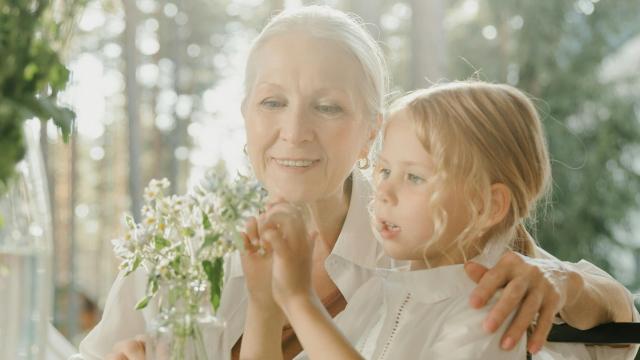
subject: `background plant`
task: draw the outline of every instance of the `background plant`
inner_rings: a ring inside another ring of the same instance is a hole
[[[13,173],[15,164],[25,156],[25,145],[23,141],[22,126],[26,119],[36,117],[44,121],[51,119],[62,132],[64,140],[67,141],[72,130],[75,114],[69,109],[57,104],[57,94],[66,87],[70,73],[60,59],[59,51],[73,22],[74,14],[80,7],[81,1],[69,1],[53,6],[51,1],[41,0],[0,0],[0,192],[2,192]]]
[[[477,17],[463,26],[457,27],[448,33],[449,53],[455,55],[450,62],[450,72],[454,78],[464,78],[478,70],[482,77],[491,81],[510,83],[532,95],[543,119],[553,166],[553,192],[549,207],[541,206],[538,222],[531,227],[543,248],[561,259],[574,261],[586,259],[611,272],[633,288],[640,287],[640,277],[620,277],[620,264],[640,266],[640,247],[637,240],[630,237],[640,203],[640,165],[637,160],[640,147],[640,92],[640,73],[632,70],[617,55],[640,34],[640,23],[637,19],[640,1],[600,2],[587,0],[548,2],[480,0]]]

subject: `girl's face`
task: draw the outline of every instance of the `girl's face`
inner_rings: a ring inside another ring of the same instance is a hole
[[[469,221],[465,207],[465,199],[455,191],[455,185],[447,184],[446,188],[436,188],[436,182],[432,182],[436,169],[436,160],[426,151],[416,135],[413,120],[407,110],[401,110],[392,116],[385,129],[383,146],[375,168],[376,194],[374,203],[375,225],[382,238],[385,251],[391,257],[401,260],[412,260],[412,268],[424,268],[426,263],[432,267],[461,262],[463,258],[457,247],[453,245],[453,241],[464,229]],[[429,243],[434,233],[433,209],[429,202],[435,192],[440,192],[441,196],[439,203],[448,216],[447,223],[441,236],[433,243]]]
[[[358,85],[365,81],[361,67],[354,57],[335,42],[311,37],[303,34],[288,33],[272,37],[255,52],[253,61],[254,81],[243,105],[243,112],[247,134],[247,148],[254,172],[270,193],[290,201],[309,202],[319,200],[340,192],[357,159],[367,155],[370,138],[376,134]]]

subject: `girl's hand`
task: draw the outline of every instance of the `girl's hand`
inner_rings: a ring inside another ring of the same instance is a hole
[[[260,223],[260,232],[265,243],[273,248],[273,277],[272,288],[274,299],[284,310],[287,306],[288,302],[301,296],[305,297],[313,295],[311,280],[311,267],[312,255],[316,233],[308,234],[301,209],[291,204],[281,202],[272,205],[266,213],[262,215]]]
[[[272,295],[272,268],[273,258],[270,250],[261,246],[260,235],[259,237],[257,220],[253,217],[246,222],[246,233],[242,234],[244,243],[245,251],[241,256],[250,305],[268,313],[281,314],[280,308],[275,301]]]
[[[559,262],[541,259],[533,259],[511,251],[503,255],[495,267],[488,269],[478,264],[470,262],[465,265],[465,270],[470,278],[478,284],[470,296],[470,305],[475,308],[481,308],[493,297],[497,290],[504,288],[502,295],[485,320],[484,327],[487,331],[494,332],[512,312],[516,310],[516,314],[501,340],[501,346],[506,350],[510,350],[520,340],[530,324],[536,320],[535,330],[528,340],[527,348],[532,353],[538,352],[545,342],[551,328],[554,318],[567,303],[568,294],[578,294],[582,289],[584,284],[580,275]]]

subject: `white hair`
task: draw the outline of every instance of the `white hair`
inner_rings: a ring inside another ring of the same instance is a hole
[[[365,28],[363,22],[357,17],[326,6],[313,5],[284,11],[273,17],[254,41],[250,49],[245,72],[245,96],[249,94],[253,85],[255,75],[253,58],[255,51],[269,39],[277,35],[290,32],[305,33],[315,37],[334,41],[353,54],[358,61],[367,80],[362,85],[362,92],[368,112],[372,115],[372,121],[378,115],[384,113],[384,100],[389,82],[386,63],[381,48]]]

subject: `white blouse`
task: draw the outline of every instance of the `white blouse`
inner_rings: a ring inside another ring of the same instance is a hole
[[[357,169],[354,173],[350,206],[341,232],[331,253],[325,261],[325,268],[349,304],[357,290],[371,279],[372,273],[365,269],[380,268],[395,268],[402,264],[393,260],[384,254],[381,244],[376,241],[371,229],[367,207],[372,195],[371,184]],[[146,274],[140,269],[126,277],[121,272],[116,279],[108,295],[102,319],[80,344],[80,353],[85,360],[94,360],[101,359],[111,352],[115,343],[145,333],[147,324],[154,318],[157,310],[152,304],[141,311],[135,309],[135,303],[145,295],[146,285]],[[217,315],[226,322],[225,331],[208,337],[207,343],[218,355],[216,359],[226,360],[230,358],[231,349],[243,332],[247,304],[246,289],[239,253],[234,253],[225,262],[225,273],[224,286]],[[596,271],[607,276],[603,271],[582,260],[577,266],[586,271]],[[608,355],[616,348],[598,347],[602,350],[597,359],[607,360],[614,359]],[[432,291],[432,286],[424,284],[425,291]],[[433,285],[435,289],[439,289],[440,283]]]
[[[485,359],[500,360],[505,359],[526,359],[526,337],[522,338],[510,352],[500,350],[500,340],[514,314],[510,315],[497,331],[491,334],[483,330],[482,323],[492,307],[499,298],[501,291],[481,310],[472,309],[469,305],[469,296],[476,284],[469,279],[462,265],[452,265],[427,270],[411,271],[358,269],[370,274],[371,278],[351,297],[345,310],[335,318],[336,325],[364,358],[380,360],[389,359],[443,359],[452,360]],[[587,346],[580,344],[548,343],[539,353],[533,356],[533,360],[586,360],[591,359],[632,360],[637,349],[629,348],[618,349],[599,346]],[[494,266],[503,251],[493,249],[473,260],[488,267]],[[295,360],[309,359],[306,354],[301,353]],[[344,267],[356,266],[345,262]]]
[[[500,350],[499,344],[501,337],[509,322],[505,321],[501,328],[491,335],[482,329],[482,323],[491,306],[486,306],[479,311],[468,306],[469,296],[475,285],[467,276],[462,265],[452,265],[427,270],[409,271],[383,270],[363,270],[370,272],[371,278],[353,295],[344,311],[335,318],[336,324],[364,358],[380,360],[389,359],[496,359],[526,359],[526,341],[520,341],[512,351],[507,352]],[[484,261],[476,260],[488,266],[494,265],[495,261]],[[502,252],[493,254],[496,260]],[[304,354],[295,359],[305,359]]]

